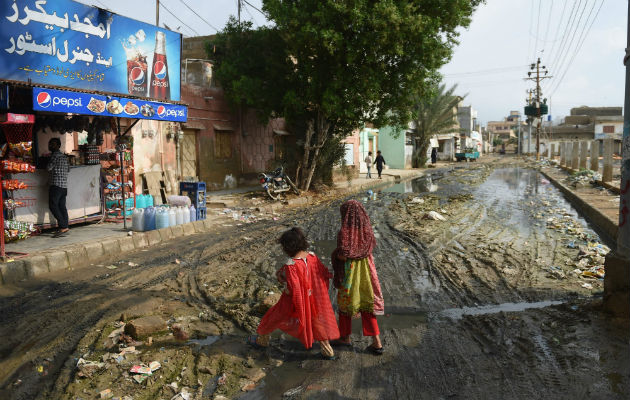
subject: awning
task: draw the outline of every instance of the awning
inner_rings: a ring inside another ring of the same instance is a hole
[[[223,124],[213,124],[213,127],[215,131],[234,131],[234,129],[231,125]]]
[[[62,90],[33,87],[33,110],[38,111],[100,116],[129,118],[176,122],[187,122],[187,109],[186,105],[158,102],[115,96],[111,96]]]
[[[291,133],[283,130],[278,130],[274,129],[273,132],[275,135],[282,136],[287,136],[291,135]]]

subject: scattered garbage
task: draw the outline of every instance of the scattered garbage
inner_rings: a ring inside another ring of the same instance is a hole
[[[80,377],[89,378],[96,372],[105,367],[105,363],[101,362],[88,361],[83,358],[79,358],[77,363],[77,367],[79,371],[77,375]]]
[[[412,204],[413,203],[421,204],[425,202],[426,201],[422,198],[418,197],[414,197],[412,200]]]
[[[601,181],[602,177],[601,174],[591,170],[583,169],[568,176],[565,180],[569,185],[575,188],[581,188],[586,187],[590,185],[598,185],[598,181]]]
[[[548,269],[548,276],[555,279],[566,279],[566,275],[564,271],[560,267],[556,266],[550,266]]]
[[[99,393],[100,398],[103,399],[109,399],[113,397],[113,393],[111,389],[105,389]]]
[[[187,388],[182,388],[182,391],[171,398],[171,400],[190,400],[193,398],[192,393],[189,392]]]
[[[431,211],[425,214],[424,213],[423,219],[436,220],[442,221],[446,221],[446,218],[437,212],[435,211]]]
[[[225,176],[224,183],[224,188],[229,189],[233,189],[237,187],[237,182],[233,175],[229,174]]]

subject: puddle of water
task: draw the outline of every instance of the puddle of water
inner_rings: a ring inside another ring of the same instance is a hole
[[[495,314],[501,312],[521,312],[528,309],[543,308],[564,303],[564,301],[542,301],[540,302],[505,303],[496,305],[490,305],[475,307],[467,307],[446,309],[436,313],[437,316],[453,319],[460,319],[464,316],[469,315],[476,315]]]
[[[435,292],[439,290],[440,286],[439,281],[431,279],[428,271],[424,270],[418,275],[412,277],[412,281],[414,285],[414,287],[420,294],[424,294],[428,292]]]
[[[425,176],[408,181],[403,182],[393,185],[382,190],[383,192],[404,193],[430,193],[435,192],[440,188],[434,181],[434,177],[430,174]]]
[[[209,346],[213,344],[219,340],[221,338],[218,336],[208,336],[204,339],[192,339],[187,342],[187,344],[192,345],[203,347],[205,346]]]
[[[419,325],[427,323],[429,314],[425,311],[403,312],[397,312],[395,311],[391,313],[387,313],[383,316],[378,316],[377,318],[379,327],[383,331],[390,329],[408,329],[416,327]],[[353,332],[361,333],[361,323],[360,319],[357,319],[357,329],[355,330],[353,325]]]

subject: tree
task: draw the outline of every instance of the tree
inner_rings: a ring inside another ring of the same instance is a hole
[[[413,100],[420,97],[438,78],[438,69],[451,58],[453,47],[457,44],[458,28],[469,25],[472,13],[482,0],[291,0],[263,0],[263,10],[274,26],[252,30],[251,26],[231,20],[212,46],[218,49],[215,58],[217,77],[233,102],[260,109],[262,115],[285,117],[289,123],[304,126],[303,151],[299,179],[301,188],[308,190],[318,163],[320,153],[334,135],[344,137],[367,122],[383,125],[403,126],[412,118]],[[277,71],[258,64],[270,62],[278,66]]]
[[[415,103],[416,120],[416,131],[413,135],[420,144],[416,152],[416,157],[420,166],[424,165],[427,159],[426,154],[431,136],[446,133],[454,132],[457,121],[457,115],[454,109],[463,98],[454,94],[458,85],[453,85],[450,89],[446,90],[445,84],[438,84],[430,94],[422,97]]]

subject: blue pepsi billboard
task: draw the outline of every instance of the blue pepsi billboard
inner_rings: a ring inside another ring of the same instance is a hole
[[[180,101],[181,34],[121,16],[105,10],[88,6],[69,0],[2,0],[0,6],[0,79],[28,82],[97,92],[118,93],[135,97]]]
[[[74,92],[36,87],[33,91],[33,110],[42,111],[88,115],[132,118],[179,122],[187,122],[187,107],[182,105],[156,102],[139,99]]]

